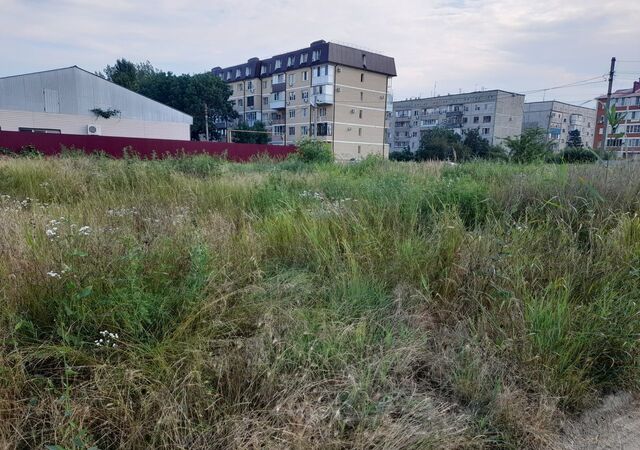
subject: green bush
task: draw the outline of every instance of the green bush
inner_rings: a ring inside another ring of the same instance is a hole
[[[305,139],[299,142],[297,156],[302,161],[310,163],[326,163],[331,162],[335,159],[328,143],[312,139]]]
[[[592,163],[597,161],[599,157],[592,149],[584,148],[567,148],[567,149],[558,154],[552,156],[548,161],[555,163]]]

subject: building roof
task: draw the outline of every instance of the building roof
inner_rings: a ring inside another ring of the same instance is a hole
[[[638,81],[634,81],[632,88],[622,89],[617,90],[612,93],[612,98],[616,98],[634,96],[640,96],[640,80]],[[608,95],[603,95],[595,99],[597,100],[606,100]]]
[[[492,90],[476,91],[463,93],[442,95],[443,96],[429,97],[420,97],[394,101],[394,108],[397,107],[408,106],[412,104],[423,103],[431,103],[446,104],[462,100],[463,98],[474,97],[478,98],[475,100],[466,100],[461,103],[470,103],[475,101],[487,101],[487,98],[495,95],[497,99],[498,95],[519,96],[524,97],[524,94],[520,94],[502,90],[496,89]]]
[[[568,103],[555,100],[548,100],[544,101],[540,101],[526,102],[524,104],[525,110],[529,105],[536,106],[546,104],[550,104],[550,109],[553,109],[553,104],[557,104],[569,107],[573,109],[579,109],[588,110],[595,113],[595,108],[592,108],[584,106],[576,105]]]
[[[253,78],[268,77],[275,74],[306,67],[329,63],[337,64],[391,76],[397,76],[394,58],[377,53],[340,44],[320,40],[311,43],[309,47],[276,55],[266,59],[251,58],[246,63],[224,68],[218,67],[213,68],[212,72],[224,80],[230,82]]]
[[[194,120],[189,115],[116,84],[93,73],[74,65],[74,66],[9,76],[0,77],[0,109],[82,115],[92,115],[91,109],[104,108],[119,109],[121,118],[153,121],[187,123],[191,124]],[[47,101],[53,100],[56,104],[55,108],[47,107]]]

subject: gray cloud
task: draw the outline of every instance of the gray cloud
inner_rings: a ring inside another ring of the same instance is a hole
[[[175,72],[200,72],[211,68],[239,63],[253,56],[264,57],[304,46],[317,38],[354,43],[395,57],[399,76],[394,81],[395,98],[432,94],[435,82],[439,95],[484,87],[523,91],[564,84],[605,74],[611,56],[638,60],[637,44],[640,39],[640,8],[633,8],[628,0],[422,0],[316,1],[306,0],[242,1],[160,0],[156,1],[112,0],[106,3],[83,0],[0,0],[0,62],[0,76],[76,64],[89,70],[98,70],[122,56],[135,61],[149,60],[157,67]],[[589,100],[606,89],[605,82],[576,88],[546,92],[545,97],[575,102]],[[640,70],[640,64],[622,63],[619,87],[626,87]],[[536,94],[527,99],[540,100],[543,94]]]

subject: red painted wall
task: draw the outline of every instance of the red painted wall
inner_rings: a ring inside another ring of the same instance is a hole
[[[45,134],[25,132],[0,131],[0,148],[7,148],[16,152],[20,151],[24,146],[32,145],[40,152],[46,155],[55,155],[60,153],[63,148],[74,148],[89,153],[101,151],[115,158],[122,158],[124,148],[130,154],[136,154],[142,158],[163,157],[167,155],[194,154],[226,155],[227,159],[234,161],[247,161],[258,154],[266,154],[274,158],[283,158],[296,151],[296,146],[286,146],[189,141],[135,138],[61,134]]]

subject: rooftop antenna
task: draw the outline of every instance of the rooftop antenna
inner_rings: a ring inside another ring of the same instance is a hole
[[[434,98],[436,95],[436,93],[437,81],[434,81],[433,96]]]

